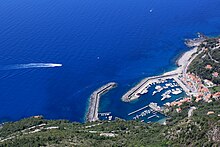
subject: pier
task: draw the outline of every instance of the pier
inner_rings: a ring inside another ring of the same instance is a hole
[[[149,107],[148,105],[146,106],[145,106],[141,108],[130,113],[127,115],[129,116],[142,110]]]
[[[114,82],[111,82],[107,84],[98,89],[91,94],[90,98],[90,102],[89,109],[87,114],[87,118],[86,118],[88,122],[91,122],[99,120],[98,115],[99,102],[100,100],[101,95],[105,94],[107,92],[113,88],[117,86],[118,85]]]
[[[159,118],[159,116],[155,114],[153,114],[153,115],[148,117],[147,119],[151,119],[151,118],[155,117]]]
[[[104,113],[99,113],[100,116],[108,116],[112,113],[111,112],[108,112]]]

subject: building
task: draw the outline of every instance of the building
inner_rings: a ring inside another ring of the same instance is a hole
[[[204,68],[208,69],[212,69],[212,66],[210,65],[206,65],[206,67]]]
[[[219,76],[218,72],[215,72],[211,74],[215,77],[218,77]]]
[[[208,86],[208,87],[212,87],[216,85],[215,84],[209,80],[205,79],[204,81],[203,79],[204,84]]]
[[[220,92],[215,92],[217,93],[213,94],[213,98],[217,100],[219,100],[220,98]]]

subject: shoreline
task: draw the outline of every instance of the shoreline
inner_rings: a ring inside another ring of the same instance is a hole
[[[143,79],[134,86],[121,97],[122,102],[129,102],[138,99],[142,94],[146,94],[148,92],[148,88],[154,83],[159,83],[164,80],[171,79],[175,80],[188,96],[190,96],[192,92],[190,88],[180,79],[182,78],[186,78],[187,72],[188,67],[193,60],[194,60],[196,56],[198,56],[201,52],[202,51],[198,52],[198,47],[204,40],[204,38],[198,38],[194,39],[190,39],[185,42],[185,43],[190,49],[183,53],[176,59],[175,63],[177,67],[173,70],[168,71],[162,74],[157,75],[149,77],[147,77]],[[93,92],[90,97],[90,102],[87,115],[86,116],[86,121],[91,122],[99,120],[98,115],[99,102],[100,100],[101,95],[107,92],[113,88],[116,87],[117,84],[113,82],[110,82]]]
[[[197,52],[197,47],[195,47],[191,49],[182,54],[176,61],[176,65],[177,65],[176,69],[169,71],[166,72],[162,74],[155,76],[147,77],[143,79],[139,82],[132,88],[121,97],[122,101],[127,102],[129,102],[135,100],[139,98],[141,94],[144,94],[148,92],[148,87],[155,82],[158,82],[158,80],[164,80],[169,78],[173,78],[173,79],[177,80],[179,75],[183,74],[184,70],[186,67],[192,55],[196,52]],[[189,90],[186,90],[185,85],[180,83],[180,80],[178,80],[178,84],[179,83],[184,86],[185,92],[189,94]]]
[[[115,88],[117,85],[117,83],[113,82],[109,82],[111,83],[108,83],[105,85],[99,88],[91,94],[90,98],[90,102],[88,110],[86,117],[86,121],[91,122],[93,122],[99,120],[98,115],[98,111],[100,99],[101,96],[113,88]]]
[[[193,60],[194,60],[196,56],[198,56],[201,52],[202,51],[198,52],[197,53],[198,47],[205,39],[205,37],[204,36],[200,37],[200,33],[198,33],[198,38],[192,39],[187,40],[185,43],[190,49],[182,54],[176,61],[177,68],[173,70],[169,71],[166,72],[157,76],[147,77],[143,79],[139,82],[127,92],[123,95],[121,99],[125,102],[129,102],[135,100],[139,98],[141,94],[144,94],[148,92],[148,88],[152,85],[151,84],[159,82],[160,80],[171,79],[169,78],[173,79],[183,88],[187,95],[190,95],[191,88],[190,90],[180,79],[181,75],[184,78],[186,78],[186,75],[188,67]]]
[[[166,72],[161,75],[167,75],[173,73],[182,73],[182,71],[184,67],[185,66],[186,66],[193,54],[197,52],[198,47],[193,47],[195,48],[192,48],[189,50],[181,54],[181,56],[175,61],[176,67],[177,65],[176,69],[169,71]]]

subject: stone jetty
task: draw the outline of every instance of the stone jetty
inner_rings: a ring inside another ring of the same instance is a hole
[[[90,103],[89,108],[86,119],[87,119],[88,122],[93,122],[99,120],[98,115],[99,102],[100,100],[101,95],[105,94],[107,92],[118,85],[116,84],[118,83],[112,82],[109,83],[101,87],[92,93],[90,97]]]

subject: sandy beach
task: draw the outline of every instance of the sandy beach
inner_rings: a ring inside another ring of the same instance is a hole
[[[178,67],[174,70],[170,71],[164,73],[163,75],[168,75],[177,73],[179,74],[183,73],[184,68],[186,68],[186,67],[190,61],[190,58],[191,60],[193,54],[197,52],[198,47],[196,47],[192,48],[192,49],[188,51],[183,54],[182,55],[176,62]]]

